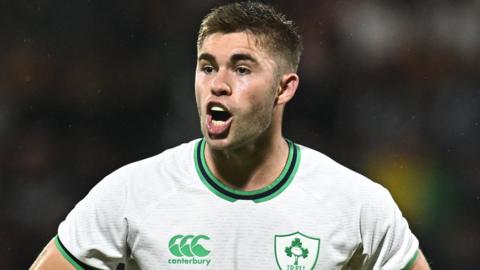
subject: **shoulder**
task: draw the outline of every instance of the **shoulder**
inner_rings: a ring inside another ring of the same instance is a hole
[[[189,169],[193,164],[193,153],[195,145],[198,140],[194,140],[166,150],[159,154],[145,159],[128,164],[116,170],[107,176],[106,179],[116,179],[112,181],[118,181],[128,185],[132,180],[137,184],[144,181],[165,182],[165,177],[181,177],[181,176],[189,173]]]
[[[165,197],[164,194],[171,194],[176,192],[189,184],[195,171],[193,159],[193,153],[195,145],[198,140],[194,140],[166,150],[155,156],[128,164],[116,170],[108,175],[97,184],[89,193],[101,194],[104,198],[120,200],[129,205],[145,206],[151,202]]]
[[[306,146],[298,145],[301,153],[301,159],[299,169],[297,173],[301,180],[299,184],[306,190],[316,190],[319,196],[327,196],[333,199],[336,199],[348,204],[369,204],[388,199],[391,195],[384,187],[359,173],[352,170],[339,163],[322,153]]]
[[[326,207],[333,212],[342,213],[342,217],[350,223],[359,225],[359,227],[369,231],[376,227],[380,231],[401,220],[401,214],[389,191],[381,185],[358,173],[340,164],[323,154],[319,152],[304,146],[300,146],[301,158],[300,166],[297,173],[296,186],[301,189],[325,208]],[[361,236],[365,234],[358,231]]]

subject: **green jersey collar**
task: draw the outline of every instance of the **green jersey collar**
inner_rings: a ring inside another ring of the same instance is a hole
[[[233,202],[237,200],[252,200],[257,203],[269,200],[279,195],[282,191],[286,189],[293,179],[300,163],[300,151],[299,147],[289,140],[287,140],[289,151],[287,162],[279,176],[269,185],[261,189],[252,191],[243,191],[234,189],[225,185],[217,178],[216,178],[208,167],[205,158],[205,150],[206,140],[202,139],[196,143],[194,153],[195,166],[198,174],[203,183],[216,195],[226,200]]]

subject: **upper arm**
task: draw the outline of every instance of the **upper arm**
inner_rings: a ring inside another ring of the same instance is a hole
[[[376,269],[409,269],[420,258],[419,245],[418,241],[411,231],[406,220],[403,216],[400,210],[387,190],[383,188],[374,190],[374,194],[365,203],[362,209],[362,217],[361,228],[362,240],[365,254],[367,258],[364,265]]]
[[[413,263],[410,269],[408,270],[430,270],[430,268],[426,259],[421,251],[419,251],[419,254],[415,261]]]
[[[37,258],[29,270],[40,270],[44,269],[55,270],[75,270],[76,268],[66,259],[62,255],[54,242],[53,238],[43,250]]]

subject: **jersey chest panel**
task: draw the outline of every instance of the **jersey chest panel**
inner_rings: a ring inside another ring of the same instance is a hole
[[[166,201],[154,206],[130,229],[136,232],[129,242],[134,257],[141,269],[277,269],[300,270],[323,269],[340,269],[347,262],[358,243],[351,217],[334,209],[334,203],[322,202],[311,198],[300,190],[290,187],[284,193],[270,201],[260,203],[239,200],[234,202],[225,201],[209,192],[192,191],[173,195]],[[345,229],[351,225],[353,229]],[[344,239],[351,239],[350,243]]]

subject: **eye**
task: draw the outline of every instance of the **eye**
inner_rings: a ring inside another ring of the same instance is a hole
[[[201,67],[201,71],[202,71],[207,74],[211,74],[214,70],[213,66],[209,65],[205,65]]]
[[[242,66],[240,66],[235,69],[235,70],[238,74],[243,75],[247,75],[251,73],[250,69],[247,68]]]

